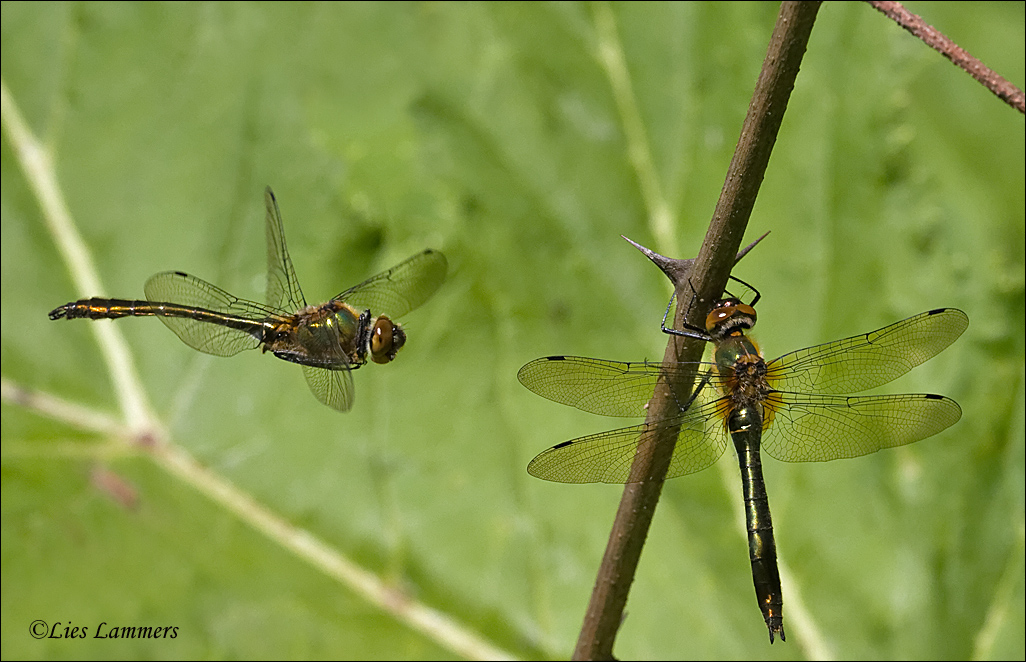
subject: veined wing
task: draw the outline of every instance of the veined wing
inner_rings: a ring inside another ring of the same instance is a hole
[[[272,190],[268,185],[265,190],[267,258],[267,286],[266,290],[267,304],[279,311],[294,313],[306,307],[306,301],[300,288],[287,248],[280,212]]]
[[[303,371],[310,389],[319,401],[328,406],[341,412],[346,412],[351,409],[354,399],[354,392],[351,371],[347,369],[333,370],[304,365]]]
[[[882,449],[905,445],[939,433],[959,420],[962,411],[957,403],[943,396],[928,394],[912,394],[865,396],[845,396],[772,392],[764,403],[764,428],[762,434],[762,447],[771,456],[779,460],[791,462],[824,461],[870,454]]]
[[[175,271],[158,273],[150,278],[143,288],[148,301],[167,303],[198,310],[196,317],[158,315],[159,319],[188,345],[202,352],[219,356],[230,356],[247,349],[252,349],[260,346],[263,329],[282,319],[275,311],[265,306],[238,298],[207,282],[184,273]]]
[[[359,309],[370,309],[374,315],[385,315],[395,320],[423,304],[437,290],[444,280],[447,272],[447,261],[443,254],[436,250],[428,249],[409,258],[396,266],[336,295],[334,299],[348,303]]]
[[[636,457],[650,454],[653,449],[653,442],[658,434],[679,428],[679,434],[666,478],[671,478],[701,471],[714,463],[722,454],[727,444],[727,434],[721,417],[728,403],[721,398],[695,405],[681,416],[582,437],[559,444],[539,454],[528,464],[528,472],[535,477],[557,482],[572,483],[626,483],[642,481],[644,476],[634,474],[632,468]],[[711,394],[711,389],[704,389],[703,394]]]
[[[968,326],[968,316],[959,309],[945,308],[928,311],[872,332],[795,351],[767,363],[767,378],[775,390],[797,393],[819,393],[838,394],[858,392],[890,382],[939,353],[958,338]]]
[[[709,364],[667,364],[643,362],[623,362],[572,356],[551,356],[537,359],[525,364],[518,373],[518,379],[527,388],[542,397],[592,413],[610,416],[642,416],[646,414],[645,406],[651,398],[661,378],[669,378],[669,384],[677,381],[676,377],[686,369],[706,368]],[[677,399],[683,409],[688,400],[682,397]]]

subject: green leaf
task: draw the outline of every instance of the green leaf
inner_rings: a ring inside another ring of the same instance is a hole
[[[35,191],[40,175],[23,167],[5,99],[2,162],[2,652],[4,658],[311,657],[378,659],[478,656],[568,657],[575,643],[621,489],[544,483],[526,475],[528,460],[556,442],[626,424],[544,402],[516,383],[517,368],[537,356],[565,353],[629,361],[660,358],[666,341],[657,327],[671,289],[656,269],[618,234],[675,257],[696,254],[720,189],[776,17],[770,4],[77,4],[3,3],[1,72],[8,97],[52,159],[49,170],[100,279],[100,291],[80,291]],[[904,448],[827,464],[764,465],[784,574],[785,643],[770,647],[750,583],[735,459],[666,485],[614,651],[621,659],[705,657],[1022,658],[1024,654],[1024,141],[1022,116],[866,4],[823,5],[750,224],[751,237],[773,232],[735,271],[761,290],[759,338],[768,356],[870,330],[931,308],[954,305],[968,312],[971,328],[954,346],[894,385],[890,392],[941,392],[962,404],[963,419],[941,435]],[[321,301],[429,246],[447,254],[451,277],[435,297],[405,319],[410,340],[394,364],[357,370],[355,410],[342,416],[313,399],[297,367],[254,352],[220,360],[192,351],[155,320],[50,322],[46,311],[86,295],[140,298],[147,277],[167,269],[185,270],[247,299],[263,299],[263,189],[275,189],[298,276],[310,303]],[[1014,83],[1023,82],[1023,4],[914,3],[910,8]],[[107,326],[123,334],[145,398],[178,455],[151,452],[130,439],[84,429],[81,415],[56,412],[25,395],[37,391],[121,422],[127,416],[93,331]],[[94,639],[100,626],[178,627],[175,639]],[[362,569],[391,598],[381,605],[330,568],[343,559]],[[614,86],[600,56],[616,48],[626,63],[630,98]],[[35,621],[88,629],[88,640],[31,637]],[[476,639],[463,649],[444,636],[442,624]],[[431,608],[442,625],[419,625],[412,608]],[[597,29],[601,11],[613,17],[613,36]],[[627,131],[632,107],[645,138]],[[660,203],[669,213],[667,227],[654,221]]]

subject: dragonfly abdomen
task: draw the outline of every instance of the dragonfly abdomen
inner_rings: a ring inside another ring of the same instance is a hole
[[[758,602],[768,628],[771,644],[775,633],[779,634],[782,642],[785,638],[782,621],[782,592],[777,563],[772,523],[761,463],[760,446],[762,425],[761,406],[737,408],[729,414],[727,425],[737,453],[742,479],[750,557],[754,584]]]
[[[271,326],[269,322],[262,320],[255,320],[200,308],[190,307],[167,302],[155,302],[144,300],[134,300],[91,298],[65,304],[48,313],[51,320],[63,319],[116,319],[133,316],[152,316],[168,318],[180,318],[215,324],[245,332],[259,340]]]
[[[50,312],[49,316],[51,320],[62,319],[116,319],[131,316],[150,316],[162,314],[154,309],[159,305],[145,300],[134,300],[91,298],[69,303],[59,307]]]

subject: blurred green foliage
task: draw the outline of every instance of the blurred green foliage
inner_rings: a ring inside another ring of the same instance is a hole
[[[46,311],[82,295],[141,296],[145,278],[166,268],[186,270],[249,299],[263,296],[263,185],[277,192],[294,263],[308,299],[321,300],[427,246],[444,250],[451,278],[435,298],[407,319],[410,342],[394,365],[357,371],[355,411],[343,417],[316,402],[296,367],[252,352],[226,361],[197,354],[153,320],[120,320],[152,403],[176,443],[288,521],[307,529],[404,591],[519,656],[567,657],[573,647],[621,489],[615,486],[565,486],[532,480],[523,469],[532,456],[558,441],[622,425],[540,400],[516,383],[516,370],[531,358],[560,352],[631,361],[661,357],[665,341],[657,326],[670,289],[660,273],[618,235],[685,258],[698,252],[776,19],[769,3],[487,4],[2,4],[2,78],[34,133],[52,149],[61,189],[103,279],[105,292],[76,292],[6,135],[2,147],[2,373],[14,383],[116,414],[116,398],[87,323],[50,323]],[[666,485],[615,650],[620,659],[838,656],[848,658],[1024,658],[1024,118],[865,3],[828,3],[822,7],[752,219],[749,238],[773,232],[735,271],[761,289],[759,337],[768,356],[872,329],[933,307],[956,306],[969,312],[971,328],[954,346],[894,385],[891,391],[942,392],[963,405],[962,422],[933,439],[866,458],[815,465],[766,464],[780,556],[792,574],[783,587],[788,641],[770,648],[751,586],[734,460]],[[326,657],[362,659],[443,658],[453,654],[324,576],[140,455],[103,457],[98,439],[5,402],[2,408],[2,650],[4,658]],[[911,3],[910,8],[1015,83],[1023,84],[1023,3]],[[611,10],[663,198],[673,214],[672,239],[656,238],[599,49],[595,13]],[[93,627],[98,623],[178,625],[174,641],[31,640],[32,619]],[[127,509],[91,481],[101,465],[135,489],[139,505]],[[789,605],[800,600],[811,622],[790,621]]]

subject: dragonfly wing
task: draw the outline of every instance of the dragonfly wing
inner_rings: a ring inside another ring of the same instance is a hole
[[[306,302],[297,280],[287,248],[280,212],[272,190],[269,186],[265,188],[267,256],[267,284],[266,295],[268,305],[277,309],[284,309],[294,313],[306,307]]]
[[[304,365],[303,370],[310,389],[320,402],[341,412],[347,412],[352,408],[354,397],[354,389],[350,370],[333,370]]]
[[[645,457],[652,452],[654,440],[667,429],[679,428],[679,434],[666,478],[671,478],[701,471],[714,463],[722,454],[726,446],[727,438],[719,413],[723,405],[722,400],[717,400],[692,409],[682,416],[582,437],[556,445],[535,457],[528,466],[528,472],[535,477],[557,482],[572,483],[627,483],[640,481],[644,477],[633,472],[635,457]]]
[[[359,309],[369,309],[376,315],[385,315],[391,318],[398,318],[418,307],[431,297],[444,281],[447,270],[447,260],[441,252],[431,249],[427,249],[392,268],[369,279],[337,295],[334,299],[348,303]]]
[[[772,393],[764,404],[764,427],[761,446],[771,456],[779,460],[791,462],[822,461],[862,456],[887,448],[905,445],[934,435],[954,424],[961,416],[961,410],[957,403],[943,396],[928,394],[912,394],[865,396],[843,396]]]
[[[774,389],[785,392],[842,394],[861,391],[890,382],[939,353],[958,338],[968,326],[968,317],[962,310],[950,308],[929,311],[906,319],[873,332],[799,350],[780,357],[767,364],[767,378]]]
[[[300,335],[304,358],[302,365],[307,382],[311,390],[320,402],[341,412],[348,412],[351,408],[355,397],[350,363],[338,340],[338,336],[327,327],[322,326],[313,328],[307,327]]]
[[[537,359],[525,364],[518,373],[518,379],[529,390],[550,400],[596,414],[621,417],[644,416],[646,403],[650,400],[661,377],[669,377],[668,383],[676,383],[675,376],[684,370],[686,364],[666,364],[642,362],[622,362],[571,356],[551,356]],[[679,402],[682,409],[688,400],[681,396]],[[698,366],[691,363],[692,371]]]
[[[231,356],[241,351],[258,347],[264,325],[278,316],[271,309],[256,303],[240,299],[205,281],[181,272],[160,272],[150,278],[143,287],[148,301],[168,303],[218,314],[211,320],[209,314],[206,320],[187,317],[158,316],[160,320],[188,345],[202,352],[219,356]]]

